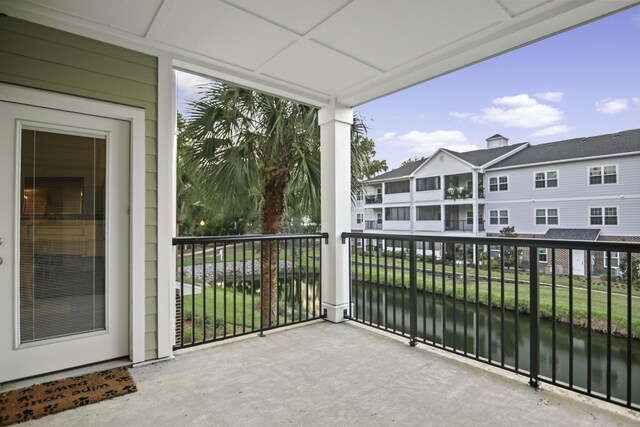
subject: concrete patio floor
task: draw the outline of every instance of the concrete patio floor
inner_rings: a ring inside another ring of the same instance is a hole
[[[29,422],[23,425],[72,426],[174,426],[299,425],[306,426],[325,425],[340,426],[407,425],[461,426],[536,425],[553,426],[640,425],[640,417],[637,413],[598,402],[580,396],[570,397],[546,387],[537,391],[528,386],[525,377],[512,377],[423,346],[410,348],[406,342],[351,323],[335,324],[322,321],[290,329],[271,332],[264,338],[252,337],[177,353],[175,360],[131,368],[139,392]]]

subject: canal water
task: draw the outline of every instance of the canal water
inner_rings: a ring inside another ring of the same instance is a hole
[[[517,322],[515,312],[494,307],[490,311],[487,306],[480,305],[477,312],[475,303],[466,303],[466,319],[464,302],[440,295],[420,292],[418,293],[417,310],[418,337],[427,341],[444,344],[448,347],[454,347],[462,353],[466,349],[468,354],[475,356],[476,350],[481,358],[489,359],[495,364],[516,368],[516,355],[518,360],[517,369],[529,372],[530,360],[530,316],[518,313]],[[383,288],[365,286],[364,293],[361,285],[355,285],[354,290],[354,317],[369,323],[408,334],[410,306],[409,291],[400,289],[388,288],[386,296]],[[570,340],[570,325],[556,322],[556,356],[555,360],[556,380],[568,385],[570,381],[570,354],[573,350],[573,387],[588,390],[588,329],[577,326],[573,326],[573,341]],[[627,403],[627,341],[626,337],[611,336],[611,353],[610,388],[612,397]],[[591,392],[607,395],[607,334],[591,331]],[[553,373],[553,321],[540,318],[540,375],[551,380]],[[640,405],[640,340],[633,339],[631,354],[631,402]]]

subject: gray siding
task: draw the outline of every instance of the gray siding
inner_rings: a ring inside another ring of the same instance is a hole
[[[488,224],[489,210],[498,209],[509,209],[509,225],[515,226],[517,232],[523,234],[544,234],[549,227],[572,228],[600,228],[602,236],[627,236],[640,234],[640,155],[616,157],[598,160],[579,161],[540,166],[530,166],[514,169],[487,172],[487,190],[490,177],[507,175],[509,179],[509,192],[486,192],[487,208],[486,217],[488,233],[497,233],[502,227]],[[618,207],[618,226],[590,226],[589,221],[589,207]],[[589,185],[589,167],[604,165],[618,165],[618,175],[616,184]],[[535,225],[535,210],[544,208],[559,208],[559,222],[557,226]],[[558,188],[535,189],[535,173],[552,170],[558,171]]]
[[[145,283],[134,283],[133,286],[145,286],[145,359],[157,358],[157,58],[79,36],[9,17],[0,17],[0,81],[13,84],[143,108],[146,116],[145,131],[146,174]]]

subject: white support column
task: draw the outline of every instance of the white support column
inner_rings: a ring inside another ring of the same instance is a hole
[[[410,234],[414,234],[415,230],[415,224],[417,216],[415,209],[415,202],[414,198],[415,192],[415,181],[414,177],[410,177]]]
[[[350,144],[351,126],[353,122],[352,108],[332,103],[319,110],[318,118],[321,131],[321,215],[322,231],[329,233],[329,244],[324,246],[322,269],[322,290],[323,294],[322,311],[326,310],[328,320],[335,322],[344,321],[344,311],[349,309],[349,274],[348,243],[342,244],[341,233],[350,231],[351,221],[351,204],[350,195],[351,187]]]
[[[175,339],[175,267],[175,254],[171,239],[176,235],[176,196],[176,143],[175,138],[177,102],[176,97],[176,77],[172,62],[172,58],[166,54],[159,56],[158,69],[158,155],[158,185],[157,200],[158,212],[157,227],[158,231],[157,246],[158,271],[157,286],[157,358],[173,357],[172,349]]]
[[[472,172],[472,187],[473,199],[472,197],[473,203],[473,231],[474,235],[477,235],[479,227],[478,226],[478,219],[479,221],[478,212],[478,172],[475,168]]]

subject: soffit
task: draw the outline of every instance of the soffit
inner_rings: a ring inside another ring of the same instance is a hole
[[[332,100],[351,106],[371,100],[630,6],[640,3],[636,0],[591,1],[585,0],[407,0],[399,1],[377,0],[119,0],[100,1],[66,0],[3,0],[0,4],[1,13],[153,54],[169,53],[182,67],[229,81],[317,105],[324,105]]]

